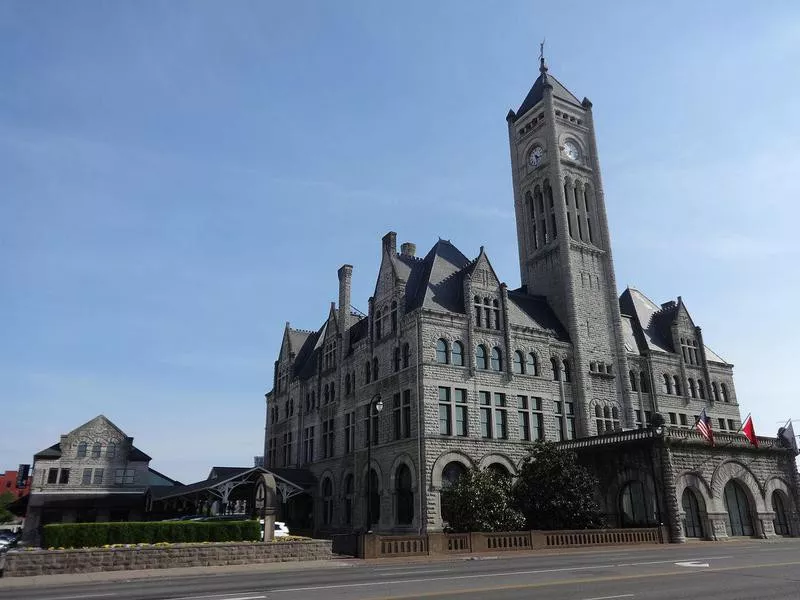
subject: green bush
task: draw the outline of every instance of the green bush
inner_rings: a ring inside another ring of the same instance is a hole
[[[125,544],[169,542],[174,543],[195,542],[254,541],[260,539],[261,531],[259,522],[255,520],[247,521],[168,521],[146,522],[120,522],[53,524],[44,526],[44,547],[67,548],[99,547],[114,544]]]

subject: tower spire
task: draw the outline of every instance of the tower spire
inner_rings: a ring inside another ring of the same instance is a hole
[[[539,69],[543,80],[546,80],[548,68],[545,61],[544,54],[544,50],[545,40],[544,38],[540,44],[540,52],[539,59],[540,65]]]

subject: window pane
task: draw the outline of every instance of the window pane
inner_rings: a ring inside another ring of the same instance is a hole
[[[464,389],[455,389],[455,397],[454,399],[456,403],[466,403],[467,401],[466,390]]]
[[[491,438],[491,424],[490,417],[491,409],[487,408],[481,408],[481,412],[480,416],[481,420],[481,433],[482,437],[487,438]]]
[[[455,433],[459,436],[467,436],[467,406],[458,406],[455,408],[456,412],[456,429]]]
[[[439,404],[439,412],[440,434],[443,435],[451,435],[450,406]]]
[[[517,407],[520,409],[524,409],[524,410],[528,409],[528,400],[527,396],[518,395],[517,398]]]
[[[449,402],[450,400],[450,388],[444,387],[440,387],[438,388],[439,392],[439,401],[442,402]]]
[[[507,439],[507,431],[506,410],[495,410],[495,437],[502,439]]]
[[[524,441],[530,441],[530,417],[529,413],[525,412],[519,412],[518,415],[519,417],[520,439]]]
[[[488,406],[491,405],[491,397],[489,392],[485,391],[481,391],[479,392],[480,398],[480,404]]]

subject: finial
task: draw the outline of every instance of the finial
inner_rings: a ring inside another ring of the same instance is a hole
[[[545,40],[544,38],[540,44],[540,53],[539,57],[540,63],[540,73],[544,75],[548,69],[546,65],[544,55],[544,50]]]

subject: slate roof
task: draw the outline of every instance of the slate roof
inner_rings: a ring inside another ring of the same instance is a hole
[[[529,295],[524,287],[509,292],[509,319],[512,324],[530,327],[546,331],[561,341],[570,342],[569,335],[547,302],[544,296]]]
[[[62,454],[60,443],[57,443],[33,455],[35,459],[56,459],[61,458]],[[152,460],[151,457],[142,451],[135,447],[132,447],[128,457],[128,461],[144,461],[146,462]]]
[[[543,99],[544,91],[544,86],[543,75],[540,75],[534,83],[528,94],[520,106],[516,114],[517,119],[526,113]],[[547,81],[553,86],[553,96],[562,100],[581,106],[581,101],[575,96],[552,75],[547,74]]]
[[[630,340],[637,344],[629,351],[638,354],[642,354],[653,351],[657,352],[676,353],[672,340],[671,326],[677,315],[679,308],[677,303],[671,301],[660,307],[640,291],[634,288],[628,287],[622,294],[619,300],[621,312],[623,316],[623,331],[627,347]],[[724,364],[729,364],[706,345],[705,352],[708,360]]]
[[[293,352],[298,353],[308,338],[313,332],[308,331],[289,328],[289,338],[290,346]]]
[[[413,289],[406,288],[406,306],[408,311],[421,307],[428,309],[442,309],[452,312],[464,313],[463,290],[463,275],[462,270],[472,262],[464,256],[450,241],[440,239],[432,248],[423,260],[415,263],[412,270],[418,271]]]

